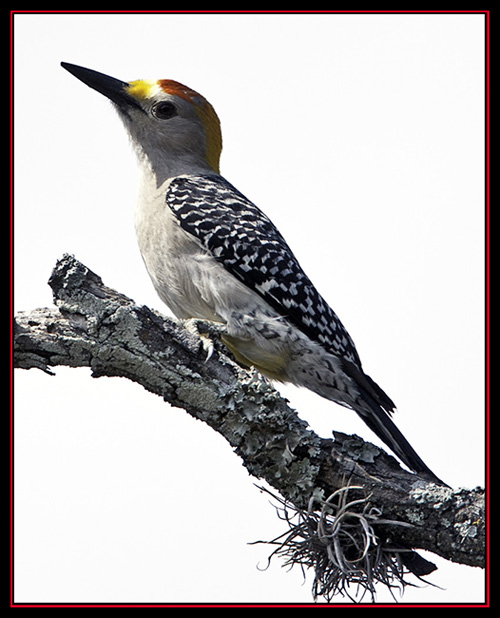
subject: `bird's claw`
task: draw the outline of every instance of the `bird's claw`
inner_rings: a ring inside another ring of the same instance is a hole
[[[183,324],[185,329],[192,334],[196,335],[201,341],[202,347],[206,354],[205,362],[207,362],[213,355],[215,348],[213,341],[208,334],[200,331],[206,329],[209,324],[211,328],[215,327],[218,331],[218,327],[212,323],[208,323],[205,321],[194,318],[185,319]],[[201,330],[200,327],[204,327]]]

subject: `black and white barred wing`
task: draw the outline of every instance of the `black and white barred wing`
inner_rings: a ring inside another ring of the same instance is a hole
[[[360,367],[360,361],[352,340],[336,315],[320,295],[302,269],[283,237],[264,213],[222,177],[214,175],[198,176],[179,176],[170,183],[166,196],[166,203],[176,216],[182,228],[197,239],[228,271],[261,296],[278,312],[313,340],[319,342],[330,352]]]

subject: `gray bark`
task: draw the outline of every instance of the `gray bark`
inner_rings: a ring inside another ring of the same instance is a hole
[[[144,306],[138,306],[129,298],[105,286],[99,277],[71,256],[65,255],[56,265],[50,280],[56,306],[16,314],[14,333],[14,367],[27,369],[36,368],[48,372],[55,366],[90,367],[93,376],[121,376],[141,384],[144,388],[206,423],[225,437],[253,476],[264,480],[297,509],[306,509],[312,495],[327,497],[348,483],[362,487],[371,504],[388,520],[399,521],[402,525],[378,525],[377,534],[393,546],[426,549],[456,563],[485,567],[485,506],[483,488],[457,490],[432,484],[401,468],[395,459],[373,445],[357,437],[336,433],[333,439],[324,439],[316,435],[270,384],[255,371],[242,368],[232,360],[218,338],[217,328],[205,323],[197,325],[213,341],[214,351],[208,360],[204,339],[178,323]]]

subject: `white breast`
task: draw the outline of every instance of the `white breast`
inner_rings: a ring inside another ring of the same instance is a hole
[[[135,225],[139,247],[148,272],[155,288],[160,297],[178,318],[198,317],[212,320],[218,320],[211,307],[201,301],[194,275],[197,270],[196,265],[202,266],[208,257],[197,243],[182,230],[164,201],[169,180],[161,186],[153,188],[150,183],[143,185],[136,210]]]
[[[145,264],[154,286],[160,297],[178,318],[196,318],[227,323],[235,311],[247,311],[249,306],[261,303],[259,297],[231,275],[201,246],[199,242],[181,228],[172,212],[166,204],[165,196],[170,180],[158,187],[146,177],[141,189],[136,212],[135,224],[139,247]]]
[[[136,230],[141,253],[154,286],[160,297],[178,318],[198,318],[222,323],[226,325],[224,340],[241,361],[248,365],[252,364],[272,378],[301,384],[306,377],[308,387],[319,392],[310,374],[313,368],[318,366],[317,358],[326,354],[320,345],[312,342],[283,318],[255,292],[234,277],[203,248],[196,239],[182,229],[166,203],[165,196],[170,181],[157,188],[149,183],[142,188],[136,214]],[[331,358],[330,365],[337,359]]]

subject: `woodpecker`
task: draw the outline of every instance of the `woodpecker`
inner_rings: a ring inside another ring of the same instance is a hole
[[[122,81],[90,69],[63,62],[61,66],[87,85],[111,100],[128,133],[138,158],[142,175],[135,221],[138,243],[147,270],[158,294],[177,318],[206,320],[221,324],[223,331],[222,340],[241,364],[254,367],[269,378],[307,388],[325,398],[355,411],[375,434],[412,470],[430,481],[442,483],[421,459],[394,423],[391,416],[395,409],[394,401],[364,372],[355,344],[339,319],[305,273],[284,238],[266,215],[220,174],[219,164],[222,147],[221,124],[212,105],[193,89],[170,79]]]

